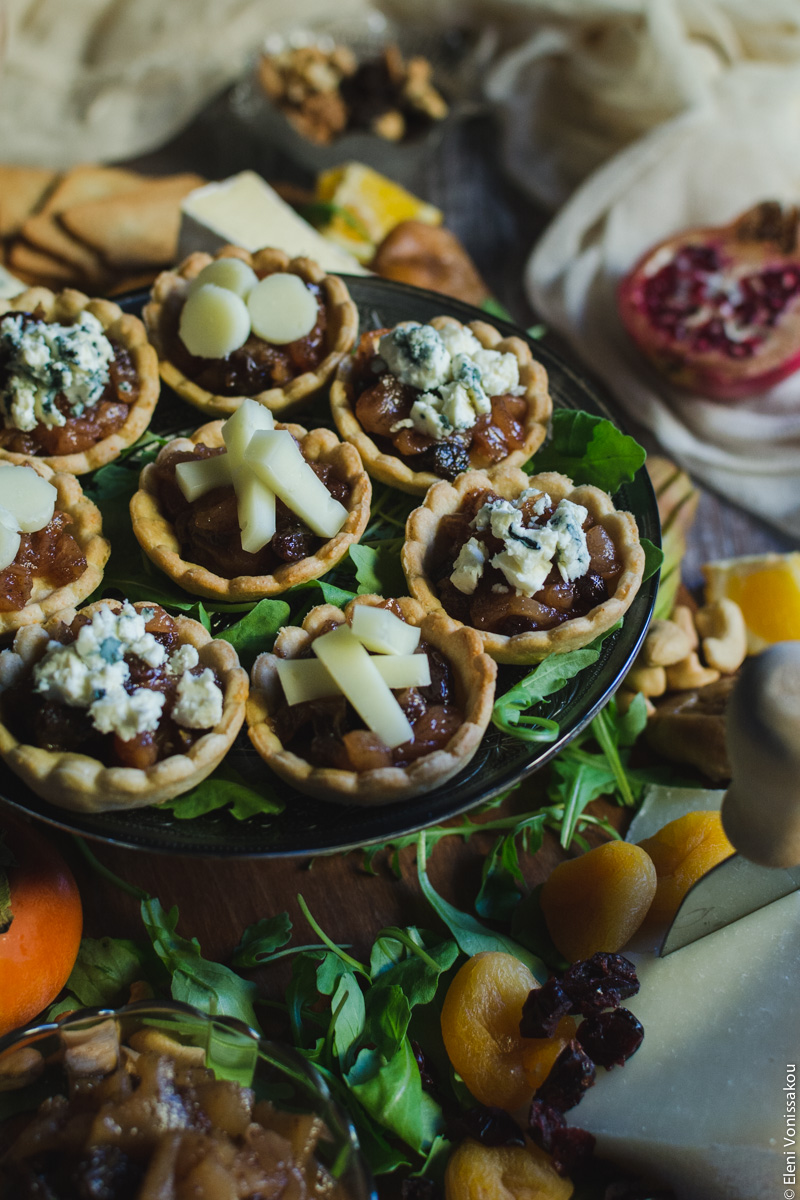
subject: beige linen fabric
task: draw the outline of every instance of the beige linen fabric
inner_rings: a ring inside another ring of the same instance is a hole
[[[188,123],[208,101],[245,71],[268,32],[329,16],[329,0],[8,0],[0,3],[0,21],[5,14],[5,43],[0,71],[0,158],[6,162],[64,167],[83,161],[118,161],[158,148]],[[337,16],[363,11],[367,0],[336,0]]]

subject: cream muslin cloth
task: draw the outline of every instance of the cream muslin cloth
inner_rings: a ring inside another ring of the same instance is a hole
[[[329,0],[5,0],[0,0],[0,30],[5,17],[5,43],[0,61],[0,161],[63,168],[82,161],[120,161],[155,149],[175,135],[217,94],[242,74],[269,32],[330,15]],[[337,16],[367,10],[366,0],[336,0]]]
[[[761,396],[738,402],[714,402],[672,387],[644,362],[620,325],[615,298],[618,280],[650,245],[676,230],[725,222],[758,201],[772,198],[800,203],[800,68],[745,64],[720,76],[701,105],[658,127],[607,162],[584,182],[548,227],[527,264],[525,280],[528,297],[545,322],[562,333],[583,360],[607,385],[628,416],[652,433],[661,446],[697,478],[790,535],[800,538],[800,375],[795,375]]]

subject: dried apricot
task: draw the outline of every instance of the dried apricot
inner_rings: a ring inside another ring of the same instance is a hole
[[[569,1200],[574,1190],[571,1181],[558,1175],[549,1156],[542,1150],[529,1141],[525,1147],[517,1146],[488,1147],[469,1139],[460,1144],[448,1160],[445,1177],[445,1200]]]
[[[673,918],[690,887],[713,867],[734,853],[734,848],[724,834],[720,813],[716,812],[692,812],[670,822],[652,836],[641,841],[639,845],[652,858],[657,876],[657,889],[648,917],[648,923],[668,921]]]
[[[523,1050],[534,1039],[523,1039],[519,1032],[523,1004],[531,990],[539,984],[526,965],[512,955],[497,951],[489,951],[472,956],[459,970],[450,985],[442,1008],[441,1023],[444,1044],[451,1063],[470,1091],[480,1103],[513,1111],[530,1101],[533,1090],[523,1067]]]
[[[615,952],[625,946],[644,920],[656,891],[656,871],[648,854],[638,846],[620,841],[610,841],[594,848],[577,858],[565,861],[556,866],[541,889],[541,908],[550,934],[558,950],[571,962],[588,958],[598,951]]]

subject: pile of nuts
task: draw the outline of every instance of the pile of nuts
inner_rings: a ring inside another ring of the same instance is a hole
[[[747,642],[745,622],[740,607],[732,600],[724,598],[695,611],[685,605],[675,605],[671,619],[654,619],[647,633],[640,652],[617,695],[618,708],[624,712],[637,694],[644,694],[648,714],[647,739],[652,748],[665,757],[697,767],[712,781],[721,782],[731,778],[725,740],[725,710],[736,673],[746,658]]]
[[[434,121],[442,120],[448,113],[448,104],[432,84],[433,66],[424,56],[413,56],[406,61],[396,44],[386,45],[379,59],[359,64],[352,50],[342,44],[326,49],[319,45],[311,44],[262,54],[258,69],[258,77],[264,92],[303,136],[318,144],[328,144],[344,132],[359,129],[369,131],[387,140],[399,141]]]
[[[645,696],[649,716],[656,712],[652,700],[667,693],[701,688],[717,682],[721,675],[733,675],[743,663],[747,647],[745,623],[740,607],[732,600],[725,598],[700,608],[695,614],[687,605],[676,605],[671,619],[657,619],[651,623],[640,652],[617,697],[620,707],[624,711],[638,692]]]

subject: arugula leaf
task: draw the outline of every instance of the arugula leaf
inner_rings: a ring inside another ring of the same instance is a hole
[[[155,952],[171,975],[171,994],[174,999],[183,1001],[213,1015],[221,1014],[236,1017],[258,1031],[259,1027],[253,1005],[256,989],[255,984],[246,981],[227,967],[203,958],[197,938],[189,940],[177,934],[178,908],[174,907],[166,914],[158,899],[149,897],[141,902],[141,915]]]
[[[405,595],[407,591],[407,586],[400,562],[400,550],[404,539],[384,539],[375,545],[356,544],[350,547],[349,554],[356,568],[359,594],[378,594],[388,598]]]
[[[244,669],[249,671],[258,655],[263,651],[271,650],[276,635],[279,629],[288,622],[291,607],[283,600],[264,598],[257,603],[254,608],[234,624],[219,633],[218,637],[232,645],[235,650]]]
[[[550,742],[556,740],[559,730],[556,722],[548,718],[524,714],[527,709],[559,690],[580,672],[597,661],[606,638],[621,627],[621,620],[584,648],[560,654],[550,655],[517,684],[495,700],[492,716],[492,723],[504,732],[520,739],[533,742]]]
[[[372,1117],[418,1152],[427,1151],[444,1126],[443,1117],[440,1108],[429,1094],[423,1091],[417,1062],[409,1038],[403,1038],[397,1052],[388,1060],[375,1049],[365,1048],[361,1050],[354,1065],[345,1077],[351,1092]]]
[[[231,957],[232,966],[241,969],[251,969],[260,965],[262,959],[289,942],[292,932],[292,924],[287,911],[270,918],[265,918],[246,927]]]
[[[640,542],[645,554],[645,562],[642,582],[644,582],[661,569],[664,559],[664,552],[647,538],[641,537]]]
[[[522,820],[511,832],[499,839],[484,860],[481,886],[475,901],[475,908],[480,916],[500,922],[509,921],[526,890],[517,847],[517,837],[522,840],[526,852],[533,855],[541,848],[547,816],[546,812],[540,812]]]
[[[157,975],[159,983],[163,982],[163,975],[149,948],[128,939],[105,937],[99,939],[82,938],[77,958],[65,987],[69,996],[50,1007],[46,1018],[51,1021],[62,1012],[70,1011],[77,1006],[110,1007],[127,1002],[131,985],[138,981],[152,982]]]
[[[559,409],[553,412],[551,438],[524,468],[530,474],[556,470],[567,475],[576,485],[593,484],[612,495],[623,482],[632,480],[645,461],[646,451],[631,437],[624,434],[609,420],[581,411]]]
[[[493,932],[472,916],[454,907],[438,895],[429,880],[426,868],[425,830],[418,835],[417,871],[421,888],[426,898],[453,935],[460,949],[469,956],[488,950],[500,951],[514,955],[526,964],[535,976],[544,966],[523,947],[502,933]]]
[[[207,778],[190,790],[172,799],[163,802],[162,807],[171,810],[177,819],[181,820],[194,818],[230,805],[231,815],[241,821],[259,813],[277,815],[284,810],[285,804],[267,781],[260,782],[258,791],[249,785],[235,768],[224,762]]]
[[[441,974],[450,968],[458,956],[459,950],[455,941],[449,939],[445,941],[437,939],[431,949],[426,946],[417,928],[411,927],[404,931],[389,929],[380,931],[373,946],[370,963],[370,972],[373,983],[372,991],[378,993],[382,988],[399,986],[406,997],[410,1008],[430,1003],[436,992]],[[415,944],[424,951],[424,958],[412,948]],[[397,939],[401,933],[405,935],[402,942]],[[428,938],[433,940],[435,935],[429,934]]]

